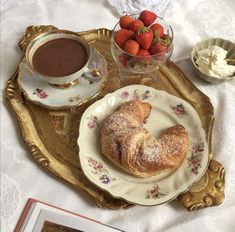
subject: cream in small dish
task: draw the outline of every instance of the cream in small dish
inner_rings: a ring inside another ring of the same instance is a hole
[[[209,82],[218,83],[235,78],[235,46],[232,42],[225,40],[217,38],[218,39],[211,39],[197,43],[194,47],[191,53],[191,59],[193,63],[195,70],[199,77]]]
[[[227,64],[226,58],[227,54],[226,50],[216,45],[211,46],[211,47],[198,51],[197,54],[196,64],[197,64],[199,69],[206,74],[217,78],[221,78],[233,76],[235,72],[235,66]]]

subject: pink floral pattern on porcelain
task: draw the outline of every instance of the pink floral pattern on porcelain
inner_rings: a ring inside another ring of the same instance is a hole
[[[124,91],[120,96],[123,100],[127,100],[129,96],[129,92],[128,91]]]
[[[196,143],[192,145],[192,148],[193,152],[198,153],[199,152],[203,152],[204,150],[204,143],[202,142],[200,143]]]
[[[106,170],[104,166],[101,162],[94,159],[93,157],[89,156],[90,157],[86,157],[88,161],[88,165],[92,168],[91,172],[96,175],[98,175],[99,179],[102,183],[107,184],[111,182],[111,181],[115,181],[117,179],[113,178],[110,178],[108,171]]]
[[[202,154],[200,153],[204,151],[204,143],[194,143],[196,144],[192,144],[191,156],[187,159],[188,161],[188,167],[191,168],[192,174],[193,172],[196,176],[199,173],[198,170],[201,166]]]
[[[151,91],[147,90],[142,93],[141,94],[140,90],[136,89],[133,92],[133,96],[131,97],[131,94],[127,91],[121,92],[123,93],[119,96],[124,100],[128,100],[129,97],[131,98],[129,100],[133,100],[138,101],[145,100],[151,97],[150,92]]]
[[[138,89],[137,89],[135,90],[134,91],[133,96],[133,100],[138,100],[136,101],[141,100],[145,100],[151,97],[150,92],[151,91],[147,90],[143,93],[140,93]]]
[[[146,195],[146,199],[152,199],[161,198],[167,195],[169,193],[165,193],[161,192],[159,186],[157,184],[153,185],[148,191],[147,189]]]
[[[37,88],[33,93],[34,96],[35,94],[38,98],[42,99],[46,99],[48,96],[48,94],[44,91],[42,90],[44,89],[39,89]]]
[[[91,115],[88,119],[87,117],[88,121],[88,124],[87,124],[90,129],[95,128],[99,126],[98,121],[98,117],[93,115]]]
[[[178,117],[180,117],[178,118],[184,117],[189,114],[187,112],[185,109],[185,108],[182,103],[178,104],[173,106],[174,105],[170,105],[170,109],[171,108],[173,113]]]

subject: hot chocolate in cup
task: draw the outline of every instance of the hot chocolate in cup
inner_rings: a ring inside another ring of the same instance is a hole
[[[73,32],[65,30],[57,30],[55,31],[49,32],[41,35],[32,40],[28,46],[26,50],[26,61],[30,69],[30,70],[53,86],[59,88],[67,88],[79,83],[81,77],[84,73],[89,72],[88,66],[91,54],[89,45],[85,39],[77,34]]]

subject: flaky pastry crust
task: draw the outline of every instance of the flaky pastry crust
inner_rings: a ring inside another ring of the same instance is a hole
[[[102,125],[101,132],[101,146],[102,154],[104,155],[115,164],[127,172],[135,176],[142,177],[149,177],[154,175],[161,170],[177,168],[185,158],[188,152],[189,146],[189,138],[188,134],[182,125],[177,125],[167,129],[157,138],[150,134],[150,132],[143,127],[143,124],[150,114],[151,110],[151,104],[139,101],[130,101],[121,105],[121,107],[105,119]]]

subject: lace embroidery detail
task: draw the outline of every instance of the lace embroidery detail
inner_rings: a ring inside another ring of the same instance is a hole
[[[232,6],[230,7],[228,1],[224,2],[225,1],[213,0],[207,0],[197,4],[192,11],[190,11],[186,14],[185,21],[188,22],[187,25],[189,27],[193,30],[197,30],[195,32],[203,38],[214,37],[222,37],[227,39],[234,40],[235,36],[235,25],[234,10]],[[195,28],[195,21],[198,24]]]
[[[158,13],[162,15],[163,15],[165,11],[169,9],[173,4],[174,1],[170,0],[150,0],[146,1],[140,0],[108,0],[109,4],[114,7],[117,12],[121,15],[124,13],[122,12],[127,12],[130,14],[136,13],[147,9]]]
[[[7,174],[2,173],[0,174],[1,178],[1,224],[2,231],[12,231],[12,227],[14,223],[12,223],[12,220],[17,212],[18,212],[20,203],[21,201],[21,191],[19,185],[14,179],[10,178]]]

